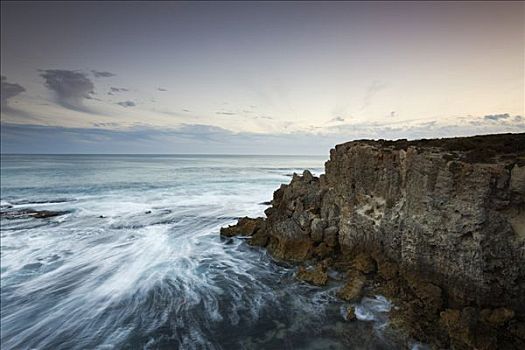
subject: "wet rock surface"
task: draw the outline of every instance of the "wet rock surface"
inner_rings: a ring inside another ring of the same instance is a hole
[[[64,215],[70,213],[67,211],[55,211],[45,210],[23,209],[17,209],[5,208],[9,210],[4,210],[0,211],[0,217],[7,219],[16,219],[33,218],[42,219],[54,217]]]
[[[461,138],[409,141],[355,141],[339,145],[332,149],[323,175],[316,177],[306,170],[302,175],[294,174],[290,184],[281,186],[274,194],[271,206],[265,212],[266,218],[240,219],[238,224],[221,230],[223,236],[248,235],[250,244],[265,247],[275,259],[309,265],[331,258],[329,267],[347,273],[346,283],[337,294],[345,300],[354,300],[365,293],[380,292],[389,297],[399,306],[392,314],[392,324],[417,339],[443,348],[524,349],[525,286],[525,134],[503,134]],[[325,284],[320,267],[300,269],[296,277],[313,284]]]
[[[318,264],[318,265],[312,268],[307,268],[303,266],[300,266],[296,274],[296,278],[298,279],[314,285],[321,286],[326,285],[328,279],[327,266],[322,264]]]

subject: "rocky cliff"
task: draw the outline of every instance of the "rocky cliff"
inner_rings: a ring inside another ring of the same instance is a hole
[[[277,259],[299,263],[298,277],[308,282],[321,285],[326,283],[328,268],[347,271],[348,281],[338,294],[344,299],[350,300],[372,290],[384,293],[401,305],[397,323],[412,336],[440,347],[469,348],[525,348],[525,241],[525,134],[504,134],[459,138],[410,141],[355,141],[335,146],[325,166],[325,174],[317,178],[307,171],[300,176],[295,174],[290,184],[281,186],[274,194],[271,206],[265,212],[266,218],[242,218],[237,224],[221,230],[223,236],[248,235],[250,244],[265,247]]]

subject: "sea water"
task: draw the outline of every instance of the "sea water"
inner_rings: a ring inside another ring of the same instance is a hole
[[[366,299],[357,309],[360,321],[345,321],[345,311],[348,305],[335,297],[337,283],[315,288],[294,279],[295,267],[278,264],[262,249],[250,248],[242,238],[224,239],[219,236],[219,227],[232,224],[241,216],[262,217],[275,188],[290,181],[291,174],[309,169],[315,174],[322,174],[325,157],[271,156],[237,156],[1,155],[1,211],[18,211],[23,209],[65,211],[64,215],[48,218],[1,218],[1,349],[371,349],[392,349],[400,346],[384,333],[387,301]]]

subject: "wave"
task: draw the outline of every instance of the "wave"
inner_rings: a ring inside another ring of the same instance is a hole
[[[34,218],[2,220],[1,273],[1,341],[2,349],[97,349],[120,348],[169,349],[264,349],[275,348],[312,349],[327,344],[336,349],[349,348],[357,341],[366,341],[370,348],[396,348],[396,343],[378,336],[375,327],[385,312],[371,301],[363,300],[362,305],[374,315],[373,321],[348,323],[340,314],[340,308],[345,304],[335,297],[335,289],[314,287],[295,281],[293,266],[279,266],[262,250],[250,248],[243,239],[221,239],[218,233],[221,226],[233,223],[239,216],[262,216],[265,207],[259,204],[267,199],[282,180],[267,170],[249,170],[257,176],[249,177],[242,171],[230,170],[228,174],[211,170],[213,166],[198,167],[183,176],[175,171],[174,180],[167,181],[172,157],[155,166],[147,159],[147,171],[135,160],[135,174],[121,174],[126,167],[109,158],[99,159],[103,173],[84,168],[86,160],[79,161],[77,170],[69,163],[76,161],[71,157],[64,160],[63,177],[57,181],[54,168],[47,173],[27,171],[23,181],[17,176],[1,175],[6,196],[0,205],[32,206],[38,203],[38,210],[70,211],[67,215],[41,220]],[[103,183],[88,186],[83,180],[86,173]],[[41,183],[38,187],[28,191],[27,183]],[[130,180],[136,174],[148,174]]]

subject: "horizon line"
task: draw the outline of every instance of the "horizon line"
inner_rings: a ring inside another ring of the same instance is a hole
[[[71,156],[75,155],[94,156],[92,155],[101,156],[282,156],[291,157],[296,156],[313,157],[317,157],[329,155],[330,154],[243,154],[221,153],[1,153],[0,151],[0,156],[11,155],[42,155],[46,156],[51,155],[67,155]]]

